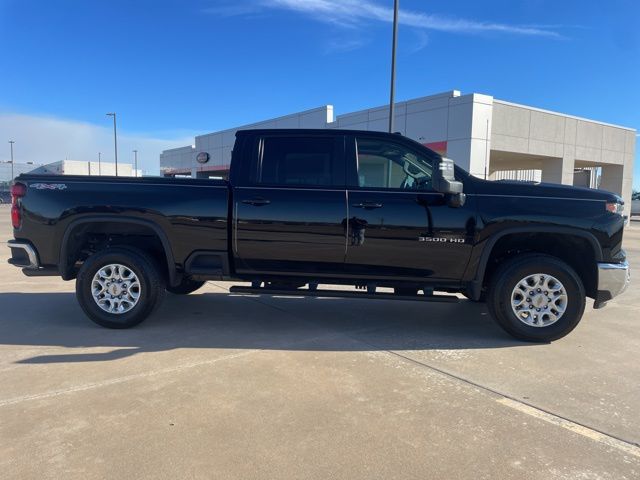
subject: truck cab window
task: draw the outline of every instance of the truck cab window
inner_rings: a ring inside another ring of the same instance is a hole
[[[261,160],[258,167],[257,183],[271,185],[284,185],[333,186],[333,166],[335,162],[335,139],[328,137],[279,137],[265,137],[262,141]]]
[[[402,145],[382,140],[366,138],[357,138],[358,183],[360,187],[418,190],[431,190],[432,166],[431,161],[418,155]]]

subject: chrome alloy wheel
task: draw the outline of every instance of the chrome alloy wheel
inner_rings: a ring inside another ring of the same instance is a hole
[[[126,313],[133,309],[138,302],[141,292],[141,285],[137,276],[130,268],[120,264],[110,264],[102,267],[97,271],[93,278],[91,285],[92,296],[97,305],[106,312],[114,314],[121,314]]]
[[[517,318],[526,325],[534,327],[546,327],[558,321],[566,311],[568,299],[567,293],[562,283],[553,276],[541,273],[537,273],[528,276],[520,280],[516,285],[511,294],[511,307]]]

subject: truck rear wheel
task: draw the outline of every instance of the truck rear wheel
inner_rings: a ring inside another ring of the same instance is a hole
[[[203,281],[199,281],[193,280],[189,278],[184,278],[181,283],[176,286],[171,286],[167,285],[166,288],[167,291],[173,294],[180,295],[186,295],[191,293],[197,290],[202,287],[206,283]]]
[[[165,283],[153,259],[140,250],[130,248],[112,247],[95,253],[86,260],[79,271],[76,281],[76,296],[85,314],[96,323],[106,328],[130,328],[142,322],[161,301],[164,295]]]
[[[582,318],[585,306],[585,291],[582,281],[571,267],[556,257],[539,254],[524,254],[508,260],[495,271],[487,297],[487,305],[492,316],[503,329],[516,338],[532,342],[549,342],[563,337],[573,330]]]

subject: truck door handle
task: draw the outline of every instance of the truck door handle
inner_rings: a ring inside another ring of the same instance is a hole
[[[360,203],[351,205],[356,208],[371,209],[375,209],[384,207],[382,203],[370,202],[364,202]]]
[[[262,206],[267,205],[271,203],[271,201],[266,199],[260,198],[252,198],[254,199],[250,199],[242,200],[242,203],[245,204],[256,206]]]

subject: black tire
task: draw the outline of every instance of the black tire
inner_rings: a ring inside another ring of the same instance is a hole
[[[203,286],[207,282],[203,281],[198,281],[188,278],[184,278],[180,284],[176,286],[166,286],[166,291],[173,294],[180,295],[186,295],[191,293],[197,290]]]
[[[584,312],[586,298],[583,283],[574,270],[568,265],[556,257],[540,254],[524,254],[505,261],[495,272],[487,296],[487,304],[490,314],[503,329],[517,339],[532,342],[549,342],[563,337],[572,331],[580,321]],[[541,273],[555,277],[564,287],[567,296],[566,309],[557,321],[547,326],[530,326],[516,316],[511,305],[511,296],[517,284],[526,276]]]
[[[146,319],[161,302],[164,296],[165,288],[165,282],[155,261],[145,253],[137,249],[128,247],[111,247],[91,255],[83,264],[76,279],[76,295],[81,307],[87,316],[97,324],[107,328],[123,329],[133,327]],[[93,298],[92,291],[92,283],[95,275],[102,268],[111,264],[119,264],[131,270],[138,278],[140,284],[139,297],[137,302],[130,310],[123,313],[110,313],[102,309]]]

